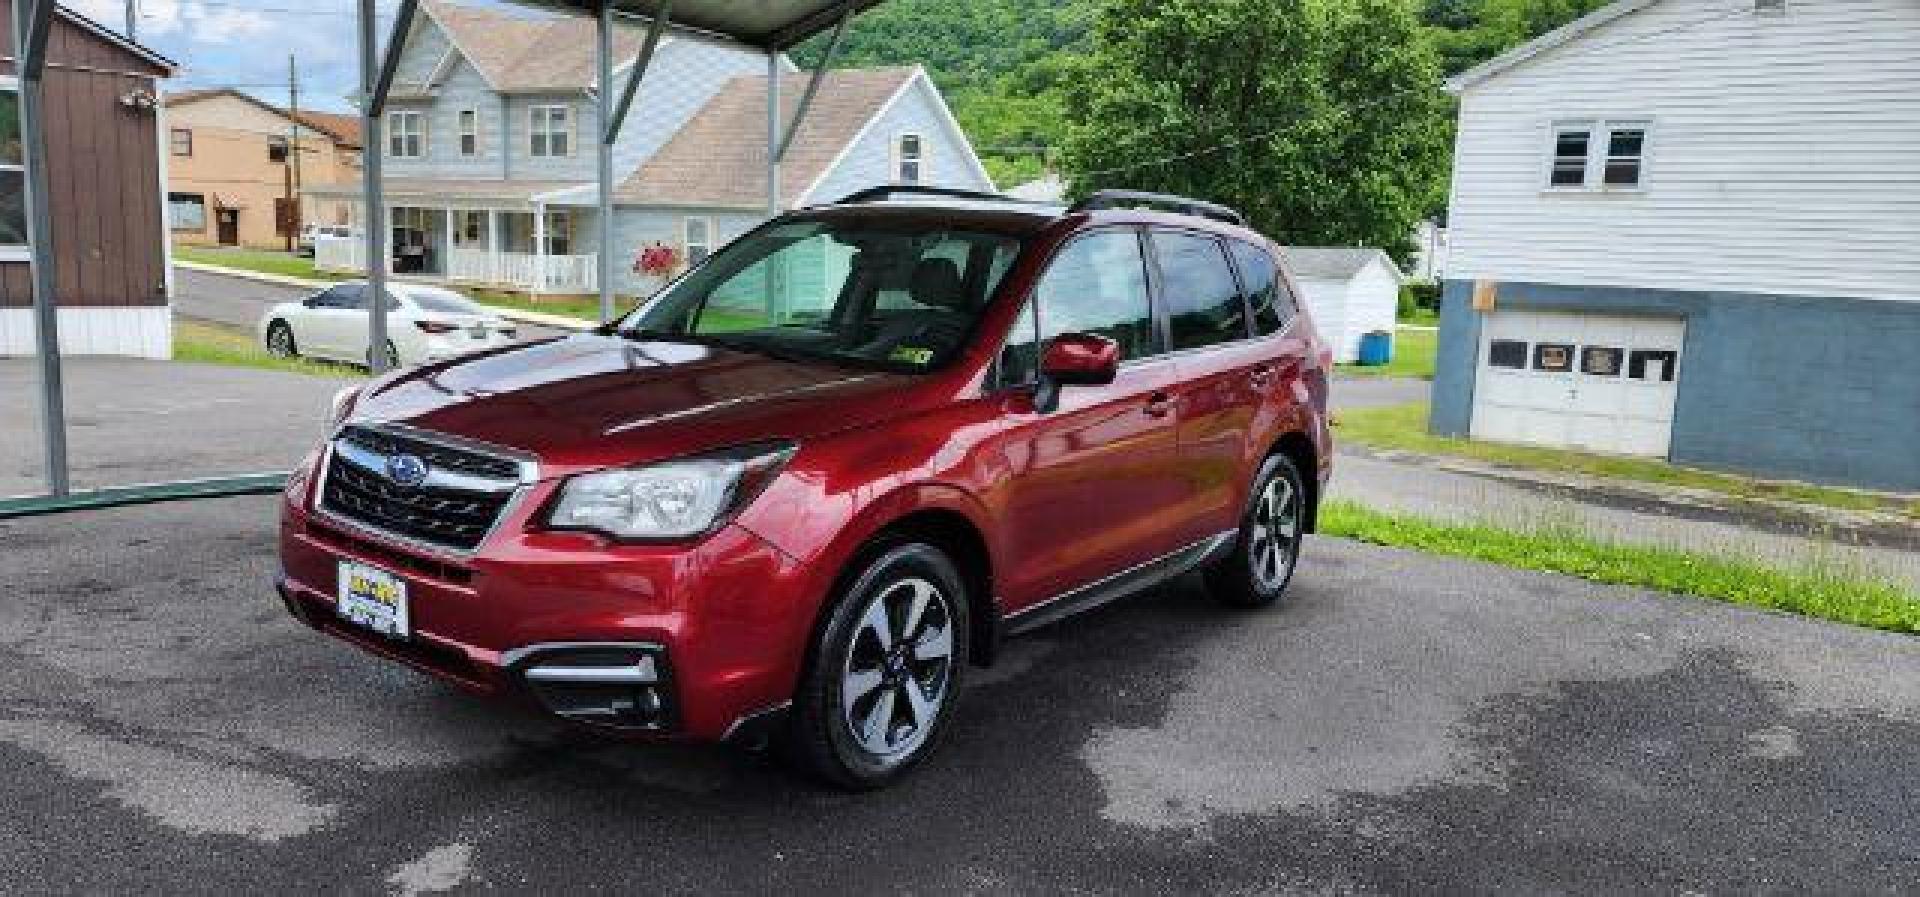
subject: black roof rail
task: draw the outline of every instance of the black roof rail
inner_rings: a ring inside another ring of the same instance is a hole
[[[861,203],[888,199],[898,196],[922,196],[1006,203],[1025,203],[1026,201],[998,194],[961,189],[914,185],[884,185],[859,190],[830,204],[835,205]]]
[[[1072,206],[1068,212],[1073,213],[1109,209],[1143,207],[1212,219],[1244,227],[1248,223],[1241,213],[1229,207],[1211,202],[1173,195],[1129,190],[1102,190],[1094,193]]]

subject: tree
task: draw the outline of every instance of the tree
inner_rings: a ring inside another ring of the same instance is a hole
[[[1442,203],[1447,165],[1450,104],[1439,88],[1439,65],[1411,0],[1108,0],[1099,12],[1085,74],[1072,89],[1065,160],[1077,194],[1108,187],[1148,189],[1217,200],[1239,208],[1255,227],[1283,243],[1378,246],[1405,259],[1414,223]]]

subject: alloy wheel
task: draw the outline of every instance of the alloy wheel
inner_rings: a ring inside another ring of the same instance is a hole
[[[1285,583],[1297,556],[1296,547],[1300,530],[1299,494],[1287,476],[1274,476],[1266,482],[1254,511],[1247,555],[1255,581],[1262,591],[1276,590]]]
[[[841,700],[843,722],[863,751],[884,762],[904,760],[924,745],[948,696],[954,647],[954,618],[946,595],[932,583],[919,577],[900,580],[879,591],[864,610],[842,665]]]

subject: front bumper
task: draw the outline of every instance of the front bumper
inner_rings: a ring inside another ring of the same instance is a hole
[[[525,699],[571,722],[640,737],[722,740],[791,699],[819,602],[800,564],[748,531],[732,526],[690,545],[623,545],[585,534],[528,531],[523,520],[510,518],[471,555],[440,554],[389,539],[289,501],[282,505],[280,596],[298,620],[322,632],[484,695]],[[401,577],[407,582],[412,633],[402,641],[358,627],[335,614],[339,562],[344,559],[373,565]]]

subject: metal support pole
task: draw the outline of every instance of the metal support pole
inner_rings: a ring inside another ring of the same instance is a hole
[[[781,138],[780,96],[781,92],[781,75],[778,51],[769,49],[767,53],[767,209],[769,216],[778,216],[782,210],[780,174],[779,161],[775,155]]]
[[[62,367],[58,330],[58,308],[54,277],[52,230],[46,166],[47,158],[43,117],[43,80],[46,46],[55,0],[15,0],[13,7],[13,52],[19,84],[19,117],[21,148],[25,170],[26,228],[30,256],[40,382],[40,401],[47,485],[50,495],[64,498],[70,491]]]
[[[786,127],[784,135],[779,137],[777,148],[773,154],[773,161],[776,165],[784,160],[823,83],[828,70],[841,50],[847,32],[854,15],[854,6],[850,2],[845,8],[834,30],[824,54],[797,105],[791,121]]]
[[[369,323],[368,353],[370,371],[377,375],[385,372],[387,359],[384,347],[388,340],[385,309],[386,271],[384,244],[386,230],[382,178],[382,162],[385,149],[376,83],[376,0],[359,0],[359,30],[361,77],[363,195],[363,217]]]
[[[385,51],[384,60],[380,60],[376,39],[376,0],[359,0],[359,36],[363,146],[362,157],[369,324],[369,368],[376,375],[387,371],[387,253],[384,246],[388,238],[382,179],[382,164],[385,147],[380,124],[404,44],[418,6],[418,0],[401,0]]]
[[[610,322],[614,314],[614,261],[613,252],[615,241],[613,185],[613,165],[614,131],[611,127],[614,113],[612,73],[613,0],[602,0],[597,17],[596,52],[598,129],[601,138],[597,143],[597,183],[599,247],[596,259],[600,323]]]
[[[616,141],[640,85],[651,64],[661,38],[670,23],[672,0],[664,0],[653,20],[644,44],[633,65],[620,98],[610,121],[603,121],[603,139],[609,142]]]

